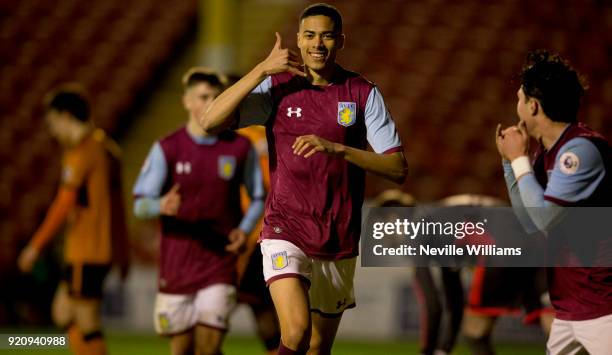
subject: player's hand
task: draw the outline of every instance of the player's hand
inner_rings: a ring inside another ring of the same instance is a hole
[[[264,61],[260,63],[260,68],[266,76],[277,73],[288,72],[305,77],[306,77],[306,74],[303,70],[303,66],[300,62],[300,57],[293,51],[282,47],[281,41],[282,41],[280,34],[276,31],[276,42],[272,50],[269,55]]]
[[[247,234],[239,228],[234,228],[236,229],[231,230],[228,236],[229,244],[225,248],[226,251],[234,253],[240,253],[246,250]]]
[[[504,153],[502,149],[502,141],[504,137],[504,129],[502,132],[502,128],[501,124],[498,124],[496,128],[495,137],[496,146],[499,153],[503,160],[508,160]]]
[[[181,197],[179,191],[180,185],[175,184],[165,195],[161,197],[160,202],[160,214],[168,216],[177,216],[178,212],[181,202]]]
[[[292,146],[293,153],[299,156],[303,154],[304,158],[308,158],[317,152],[321,152],[329,155],[333,155],[337,156],[342,154],[342,147],[339,143],[334,143],[314,135],[306,135],[297,137]]]
[[[501,135],[497,138],[499,141],[498,148],[502,156],[509,161],[512,161],[518,157],[528,155],[528,150],[529,136],[527,132],[525,122],[521,120],[518,125],[509,127],[501,132]]]
[[[19,270],[25,273],[31,272],[39,256],[39,253],[37,249],[29,245],[21,252],[18,258],[18,264]]]

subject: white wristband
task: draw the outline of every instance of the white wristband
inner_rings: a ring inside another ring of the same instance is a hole
[[[511,164],[514,175],[517,180],[522,176],[528,173],[532,173],[532,169],[530,161],[528,157],[526,156],[520,156],[512,161]]]

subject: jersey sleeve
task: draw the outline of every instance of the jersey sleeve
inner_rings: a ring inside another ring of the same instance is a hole
[[[553,202],[559,205],[567,205],[587,199],[593,194],[597,187],[605,176],[605,170],[602,158],[600,152],[592,142],[587,139],[578,137],[569,141],[562,147],[557,155],[555,164],[543,197],[548,201]]]
[[[151,149],[142,167],[139,175],[133,189],[133,193],[135,197],[160,197],[162,189],[166,180],[167,174],[167,162],[160,144],[156,142]]]
[[[253,147],[251,147],[247,159],[245,166],[244,179],[244,184],[247,190],[250,200],[249,206],[240,224],[240,228],[247,233],[250,233],[257,223],[263,212],[264,208],[264,201],[265,193],[258,155]]]
[[[395,124],[386,106],[382,96],[377,87],[374,87],[369,93],[364,113],[367,132],[367,141],[376,153],[391,153],[398,152],[403,150],[401,141],[397,132]]]
[[[93,159],[89,157],[87,151],[83,150],[73,150],[65,154],[62,163],[61,183],[63,188],[71,189],[75,190],[79,188],[83,185]]]
[[[265,125],[272,113],[273,107],[273,102],[271,93],[272,85],[272,78],[269,76],[257,86],[240,104],[238,108],[239,116],[238,126],[241,128],[253,125]]]

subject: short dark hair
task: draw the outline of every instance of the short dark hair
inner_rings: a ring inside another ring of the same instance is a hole
[[[202,83],[207,83],[212,86],[221,90],[224,90],[227,84],[227,78],[223,75],[216,72],[211,69],[203,67],[194,67],[187,71],[183,77],[182,82],[185,89],[187,89],[197,84]]]
[[[44,101],[47,110],[54,110],[60,112],[67,112],[76,119],[82,122],[86,122],[89,121],[89,117],[90,111],[89,102],[84,92],[75,85],[66,85],[54,90],[47,94]]]
[[[526,61],[520,76],[521,86],[526,96],[537,99],[546,115],[553,121],[571,123],[576,122],[581,99],[587,87],[585,79],[574,69],[570,66],[569,62],[557,54],[552,54],[545,50],[537,50],[528,53]]]
[[[328,4],[322,3],[317,3],[312,5],[311,5],[304,9],[300,16],[299,20],[300,24],[302,20],[309,17],[322,15],[327,17],[331,19],[334,24],[334,33],[342,33],[342,29],[343,25],[342,21],[342,17],[339,11],[333,6]]]

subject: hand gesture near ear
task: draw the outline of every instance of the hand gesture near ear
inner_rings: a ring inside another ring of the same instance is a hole
[[[306,75],[303,70],[303,66],[300,62],[300,57],[293,51],[282,47],[282,39],[279,33],[276,31],[276,42],[272,50],[269,55],[264,61],[260,63],[261,68],[266,75],[269,75],[282,72],[288,72],[305,77]]]

